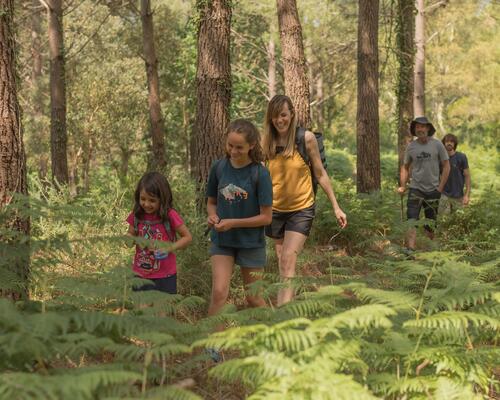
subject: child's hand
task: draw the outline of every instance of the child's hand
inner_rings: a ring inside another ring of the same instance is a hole
[[[234,221],[231,219],[227,219],[223,220],[220,220],[220,222],[215,224],[214,227],[217,232],[224,232],[234,228]]]
[[[218,217],[219,216],[215,214],[213,215],[209,215],[207,219],[207,221],[208,225],[212,226],[217,224],[218,222],[219,224],[220,218]]]

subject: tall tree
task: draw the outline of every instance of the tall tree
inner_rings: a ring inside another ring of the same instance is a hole
[[[230,26],[232,13],[229,0],[213,0],[209,1],[197,0],[197,9],[200,17],[198,31],[198,50],[196,80],[197,102],[195,128],[195,156],[197,160],[196,175],[198,184],[201,189],[207,180],[210,167],[213,160],[220,157],[224,151],[224,134],[229,122],[229,108],[231,97],[230,35]]]
[[[416,52],[415,59],[414,82],[414,113],[415,117],[421,116],[425,116],[425,0],[416,0],[417,13],[415,17],[415,38]]]
[[[165,128],[161,110],[159,89],[158,66],[158,62],[155,51],[154,38],[153,19],[150,0],[141,0],[141,16],[143,36],[143,46],[147,77],[148,87],[148,94],[149,111],[152,139],[152,150],[153,158],[150,163],[150,169],[164,170],[166,166],[165,145]]]
[[[412,136],[409,130],[410,123],[413,118],[413,101],[414,79],[414,20],[415,0],[398,0],[397,4],[396,21],[396,33],[398,68],[396,93],[397,101],[397,108],[396,112],[398,141],[398,165],[397,176],[399,177],[400,168],[403,162],[404,152],[407,146],[412,141]]]
[[[51,156],[52,176],[59,184],[67,184],[69,179],[67,153],[66,101],[65,60],[63,34],[63,19],[62,0],[45,0],[41,2],[47,7],[48,15],[48,29],[50,61],[50,87],[51,109]]]
[[[14,193],[27,194],[26,164],[20,118],[20,112],[16,89],[15,56],[15,45],[13,27],[13,19],[14,9],[13,0],[0,0],[0,208],[10,203]],[[25,256],[10,265],[14,265],[15,270],[22,283],[26,282],[28,274],[28,252],[24,251]],[[14,215],[12,220],[8,222],[8,227],[29,235],[29,220]],[[7,249],[3,245],[0,253],[0,257],[4,262],[10,254],[1,254]],[[26,287],[24,286],[23,294],[26,294]]]
[[[307,128],[311,128],[310,103],[310,97],[306,58],[305,58],[301,26],[297,9],[296,0],[277,0],[277,8],[284,73],[285,89],[285,93],[292,99],[296,112],[299,125]]]
[[[38,0],[31,0],[31,45],[32,67],[31,73],[33,112],[32,118],[34,131],[38,133],[39,139],[45,141],[48,146],[48,141],[44,140],[42,134],[45,130],[42,122],[44,111],[44,106],[42,82],[42,69],[43,63],[41,37],[42,33],[41,22],[43,8]],[[48,170],[49,155],[45,152],[39,155],[39,161],[38,176],[42,179],[46,178]]]
[[[357,75],[358,81],[357,104],[357,193],[369,193],[380,189],[380,160],[379,137],[379,113],[378,109],[379,87],[378,78],[379,74],[378,47],[378,30],[379,0],[359,0],[358,25],[358,50]]]
[[[275,44],[274,39],[271,31],[267,48],[268,60],[268,95],[270,99],[276,95],[276,87],[277,83],[276,78],[276,63]]]

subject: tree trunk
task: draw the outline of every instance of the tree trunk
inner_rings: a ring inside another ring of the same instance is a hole
[[[277,0],[277,7],[284,72],[285,92],[291,99],[294,105],[297,116],[297,120],[299,125],[307,128],[311,128],[310,105],[310,97],[307,68],[303,44],[301,27],[296,4],[296,0]]]
[[[50,58],[50,83],[51,105],[51,151],[52,171],[53,179],[60,184],[68,184],[67,142],[66,115],[66,95],[65,72],[65,61],[63,37],[63,25],[62,0],[47,0],[48,7],[48,27]]]
[[[83,193],[85,194],[89,191],[90,187],[90,169],[92,161],[94,146],[94,140],[91,133],[86,135],[87,139],[84,144],[84,150],[82,156],[83,167],[82,168]]]
[[[325,121],[324,114],[324,91],[323,70],[320,62],[319,67],[315,88],[316,86],[316,106],[317,110],[316,117],[316,124],[322,132],[325,128],[324,119]]]
[[[41,29],[42,7],[39,0],[32,0],[31,4],[32,8],[31,15],[31,44],[32,66],[32,72],[31,76],[32,82],[32,90],[33,114],[32,118],[33,128],[39,139],[45,141],[45,139],[41,133],[45,130],[42,122],[44,105],[43,96],[43,92],[41,83],[43,59],[42,60],[41,37]],[[48,164],[49,158],[47,152],[42,152],[39,156],[38,176],[40,180],[45,181],[48,171]]]
[[[195,150],[195,156],[197,160],[196,174],[200,195],[200,199],[204,197],[203,189],[208,176],[210,166],[213,161],[224,154],[224,137],[229,121],[229,108],[231,96],[230,38],[231,8],[228,0],[213,0],[208,2],[199,0],[197,4],[200,20],[198,32],[198,53],[196,78],[197,102],[195,129],[194,135],[196,139]]]
[[[357,112],[357,193],[369,193],[380,189],[380,153],[379,146],[378,77],[378,28],[379,0],[359,0],[358,29],[358,58],[357,69],[358,73]]]
[[[416,54],[415,59],[414,108],[414,113],[415,117],[424,116],[425,114],[425,4],[424,0],[416,0],[417,12],[415,19],[415,36]]]
[[[152,149],[153,159],[150,163],[150,169],[164,171],[166,166],[165,143],[165,131],[164,122],[161,111],[159,90],[158,61],[156,57],[154,42],[153,17],[152,16],[150,0],[141,0],[141,16],[143,35],[143,44],[148,86],[148,99],[152,141]]]
[[[42,74],[42,65],[41,42],[40,36],[41,28],[41,11],[39,0],[32,0],[31,23],[31,47],[32,61],[32,81],[35,87]],[[41,102],[35,102],[34,105],[35,110],[41,110]]]
[[[397,104],[397,109],[396,113],[397,121],[398,147],[398,167],[396,174],[399,180],[399,175],[400,168],[403,162],[405,149],[412,140],[412,136],[409,129],[410,124],[413,119],[413,101],[414,79],[414,55],[415,51],[414,42],[414,20],[415,0],[398,0],[397,7],[396,37],[397,47],[398,69],[398,81],[396,90]]]
[[[12,0],[0,0],[0,151],[0,209],[12,201],[12,195],[16,193],[27,195],[26,163],[23,143],[19,105],[17,96],[15,64],[16,64],[13,24],[14,5]],[[15,247],[14,251],[8,251],[7,246],[2,246],[0,253],[0,265],[2,276],[9,272],[17,275],[20,284],[15,287],[0,287],[0,295],[18,298],[22,296],[27,296],[27,285],[29,269],[29,244],[25,241],[14,243],[10,239],[2,238]],[[17,215],[13,215],[11,220],[7,221],[2,228],[12,229],[18,232],[21,237],[29,234],[29,219],[24,219]],[[13,253],[16,258],[12,261]]]
[[[268,55],[268,92],[269,100],[273,98],[276,94],[276,66],[275,43],[271,31],[267,49]]]

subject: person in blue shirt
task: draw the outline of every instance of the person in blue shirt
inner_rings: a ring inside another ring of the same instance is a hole
[[[452,212],[459,208],[468,205],[470,200],[471,184],[471,177],[467,157],[464,153],[456,151],[458,144],[458,140],[456,136],[452,134],[448,134],[443,137],[442,142],[448,153],[450,165],[450,172],[440,200],[440,213]]]
[[[212,291],[208,315],[213,315],[219,312],[226,302],[229,293],[230,281],[235,263],[240,266],[245,287],[259,279],[266,261],[266,253],[264,227],[272,222],[272,185],[269,171],[262,164],[263,156],[258,129],[249,121],[239,118],[228,125],[226,140],[226,156],[214,162],[210,171],[206,190],[207,202],[208,223],[211,227],[211,246],[210,250],[212,270]],[[251,307],[266,306],[265,302],[260,296],[247,294],[245,298]]]

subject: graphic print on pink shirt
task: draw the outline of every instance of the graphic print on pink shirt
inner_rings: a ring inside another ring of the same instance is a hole
[[[136,246],[136,251],[133,264],[133,271],[141,277],[151,279],[163,278],[172,275],[176,273],[176,258],[175,254]],[[168,235],[164,223],[160,221],[158,216],[150,214],[143,214],[139,220],[137,235],[146,239],[171,242],[170,237],[174,238],[176,229],[185,223],[175,210],[170,209],[167,214],[171,231]],[[127,222],[133,227],[135,216],[131,212],[127,218]]]

